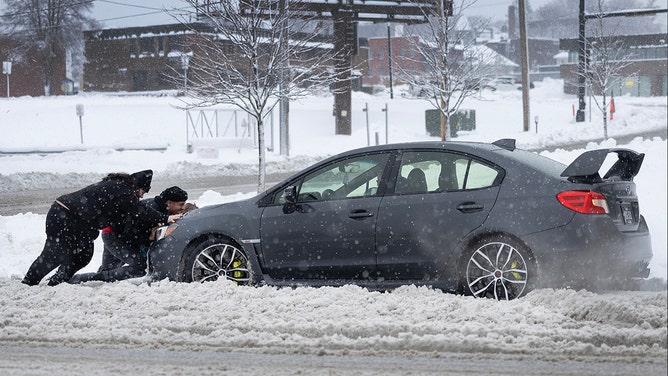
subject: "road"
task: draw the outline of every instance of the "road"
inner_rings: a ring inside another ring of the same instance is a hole
[[[633,360],[596,357],[573,359],[565,356],[561,359],[541,359],[540,354],[528,355],[444,353],[438,357],[426,358],[418,355],[398,356],[363,356],[345,355],[341,356],[315,355],[269,354],[242,352],[210,351],[174,351],[145,348],[134,348],[130,350],[53,347],[1,346],[0,368],[11,375],[44,375],[65,374],[114,375],[130,373],[137,376],[146,375],[239,375],[250,374],[279,376],[298,375],[324,376],[421,375],[447,375],[451,376],[492,373],[496,375],[561,375],[565,376],[596,375],[665,375],[665,364],[644,364]]]
[[[157,179],[153,180],[150,194],[145,197],[157,194],[170,186],[177,185],[189,193],[189,197],[194,198],[200,197],[202,193],[210,189],[223,195],[253,192],[257,187],[257,176],[251,175],[249,176],[215,176],[193,179],[184,179],[177,182]],[[24,213],[46,214],[54,199],[59,196],[77,190],[69,187],[63,188],[28,190],[9,192],[0,192],[0,216],[9,216]],[[292,173],[268,174],[266,178],[267,188],[277,183],[288,177]]]

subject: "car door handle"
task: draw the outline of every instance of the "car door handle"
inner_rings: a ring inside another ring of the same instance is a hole
[[[358,209],[360,210],[354,210],[349,213],[349,218],[357,219],[371,217],[374,215],[373,213],[363,209]]]
[[[461,204],[456,207],[457,209],[458,210],[464,213],[470,213],[482,211],[484,208],[484,206],[476,203],[474,202],[466,202]]]

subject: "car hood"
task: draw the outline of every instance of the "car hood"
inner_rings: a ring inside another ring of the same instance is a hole
[[[644,154],[629,149],[619,148],[607,148],[588,151],[583,153],[574,160],[561,174],[562,177],[566,177],[571,181],[587,183],[594,183],[602,181],[599,171],[606,158],[609,153],[617,153],[618,159],[602,178],[605,179],[616,177],[626,181],[631,181],[638,173],[644,159]]]

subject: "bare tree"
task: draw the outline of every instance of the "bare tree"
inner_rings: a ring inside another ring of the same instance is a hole
[[[462,13],[477,1],[474,0],[454,1],[452,15],[448,15],[448,11],[442,7],[443,2],[433,11],[424,10],[428,24],[411,28],[410,32],[412,45],[419,53],[412,69],[404,68],[402,64],[397,64],[403,80],[419,90],[423,95],[441,114],[441,140],[445,141],[449,136],[449,119],[459,108],[465,99],[474,95],[485,80],[494,74],[495,56],[490,49],[475,44],[475,31],[468,27],[461,27],[467,23]],[[485,29],[478,18],[476,28]]]
[[[68,49],[76,54],[83,51],[83,41],[82,30],[87,27],[96,27],[96,22],[88,16],[93,7],[93,1],[69,0],[5,0],[4,27],[11,37],[20,42],[19,50],[14,53],[21,58],[28,50],[37,49],[39,58],[37,64],[41,65],[45,96],[50,96],[53,81],[54,67],[58,56],[63,57]]]
[[[588,85],[597,108],[601,111],[603,117],[604,139],[608,139],[607,125],[609,104],[607,96],[615,87],[619,87],[619,79],[630,72],[625,72],[630,63],[628,50],[621,40],[616,37],[619,28],[612,23],[615,19],[606,19],[604,16],[605,0],[598,0],[598,17],[592,19],[593,25],[590,30],[594,34],[588,40],[587,51],[589,63],[585,73]],[[600,93],[600,100],[595,94]]]
[[[266,162],[264,119],[280,101],[294,99],[328,86],[334,78],[330,68],[333,54],[331,43],[324,42],[321,24],[305,19],[293,21],[290,14],[300,6],[299,1],[269,0],[243,1],[208,2],[206,9],[198,8],[198,12],[203,17],[206,27],[192,28],[196,37],[191,39],[192,56],[189,62],[189,84],[185,100],[189,108],[226,104],[235,106],[250,115],[257,124],[259,163],[258,192],[265,190]],[[199,0],[186,0],[193,6],[198,7]]]

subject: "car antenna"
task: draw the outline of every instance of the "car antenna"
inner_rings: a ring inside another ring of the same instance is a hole
[[[516,148],[516,139],[505,138],[504,139],[500,139],[492,143],[494,145],[510,151],[514,151]]]

